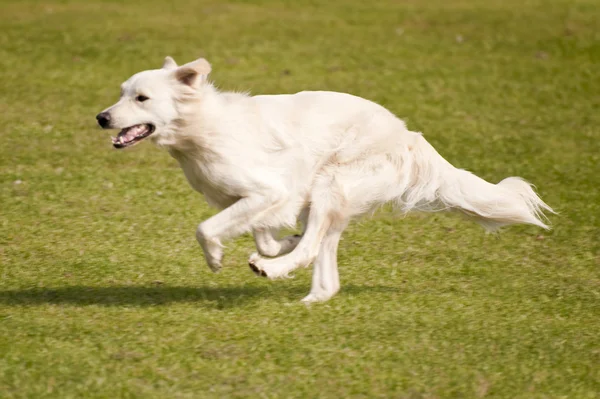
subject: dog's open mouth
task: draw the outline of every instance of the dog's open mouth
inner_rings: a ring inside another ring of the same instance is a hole
[[[149,136],[154,132],[155,128],[152,124],[139,124],[124,129],[120,131],[117,137],[112,137],[113,146],[118,149],[128,147],[137,143],[145,138]]]

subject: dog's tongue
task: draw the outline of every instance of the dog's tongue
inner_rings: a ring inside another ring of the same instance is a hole
[[[134,140],[136,137],[146,132],[146,126],[144,125],[135,125],[135,126],[125,129],[120,132],[118,136],[122,141],[127,142]]]
[[[136,143],[140,141],[149,135],[153,132],[153,126],[145,124],[139,124],[123,129],[119,133],[116,137],[112,137],[112,141],[115,148],[123,148]]]

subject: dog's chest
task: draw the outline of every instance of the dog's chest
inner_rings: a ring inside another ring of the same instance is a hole
[[[227,186],[217,169],[198,160],[187,158],[180,158],[176,157],[191,187],[204,195],[209,205],[221,209],[225,208],[236,202],[239,198],[232,193],[226,192]]]

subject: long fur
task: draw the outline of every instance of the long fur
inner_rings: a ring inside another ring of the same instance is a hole
[[[407,167],[412,169],[413,181],[406,188],[404,194],[396,200],[396,205],[406,212],[414,210],[429,211],[447,210],[460,212],[473,218],[487,229],[492,231],[506,225],[522,223],[535,225],[548,230],[543,211],[553,212],[551,208],[538,197],[531,184],[519,177],[509,177],[496,184],[492,184],[465,170],[456,168],[444,159],[424,138],[420,137],[414,147]]]
[[[403,121],[378,104],[349,94],[329,92],[303,92],[292,95],[252,95],[220,92],[206,79],[211,66],[203,59],[178,67],[172,58],[167,58],[162,69],[140,72],[123,84],[121,100],[100,115],[110,116],[110,124],[102,127],[121,129],[140,124],[150,124],[156,128],[150,139],[168,151],[179,163],[191,186],[204,195],[209,204],[223,211],[198,225],[196,236],[205,253],[206,261],[213,271],[220,270],[224,240],[252,230],[259,253],[250,256],[249,265],[256,274],[271,278],[286,277],[297,268],[314,263],[313,284],[305,302],[326,301],[339,290],[336,253],[341,234],[350,220],[390,202],[403,211],[455,211],[473,218],[491,231],[505,225],[524,223],[548,228],[542,212],[553,210],[536,195],[530,184],[518,177],[509,177],[494,185],[467,171],[453,167],[419,133],[409,131]],[[278,239],[277,230],[294,225],[299,221],[304,225],[303,235]],[[143,102],[136,101],[140,94],[149,99]]]

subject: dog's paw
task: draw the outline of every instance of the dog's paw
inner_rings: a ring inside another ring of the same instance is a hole
[[[206,261],[209,267],[214,273],[218,273],[222,269],[223,246],[218,239],[208,239],[203,235],[202,235],[197,232],[197,239],[202,248]]]
[[[326,292],[323,292],[319,293],[311,293],[302,299],[301,302],[302,302],[308,305],[313,303],[324,302],[330,299],[335,293],[331,294]]]
[[[278,259],[265,259],[261,257],[258,253],[254,253],[249,257],[248,263],[250,268],[257,276],[266,277],[270,279],[293,278],[285,270],[287,269],[278,264]]]
[[[218,273],[220,272],[222,268],[221,259],[218,260],[214,259],[210,259],[209,261],[208,257],[206,260],[208,265],[210,269],[213,273]]]
[[[219,246],[214,246],[209,249],[205,249],[204,253],[207,264],[213,273],[218,273],[222,269],[223,249]]]
[[[258,276],[264,277],[268,277],[266,273],[262,270],[259,269],[254,263],[250,262],[249,261],[249,266],[252,271]]]
[[[252,271],[258,276],[264,277],[268,277],[266,273],[257,266],[257,262],[258,264],[261,256],[256,253],[253,253],[250,257],[248,261],[249,266]]]

